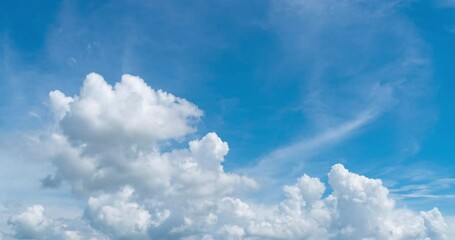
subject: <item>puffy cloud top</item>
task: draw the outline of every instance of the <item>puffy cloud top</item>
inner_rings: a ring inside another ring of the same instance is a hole
[[[152,144],[157,141],[179,138],[195,131],[192,125],[203,113],[196,106],[185,100],[160,90],[156,91],[148,86],[141,78],[127,74],[123,75],[121,81],[113,86],[109,85],[101,76],[95,73],[90,73],[86,78],[78,96],[68,97],[59,91],[52,91],[49,95],[53,112],[60,121],[60,125],[63,131],[71,140],[94,144],[98,142],[111,145],[138,144]]]
[[[16,215],[11,216],[9,220],[9,224],[11,224],[15,229],[15,237],[22,238],[34,238],[41,235],[48,230],[50,223],[44,216],[44,207],[40,205],[33,205],[25,210],[23,213]]]

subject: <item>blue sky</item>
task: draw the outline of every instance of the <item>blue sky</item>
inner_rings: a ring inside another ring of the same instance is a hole
[[[305,173],[327,182],[327,173],[335,163],[341,163],[351,171],[372,178],[380,178],[400,205],[418,211],[438,207],[444,216],[455,216],[455,132],[452,125],[455,121],[455,67],[455,1],[445,1],[186,1],[0,1],[0,42],[0,139],[2,143],[0,157],[5,167],[1,171],[0,195],[2,201],[22,205],[31,204],[35,200],[44,205],[64,205],[69,202],[83,207],[84,198],[74,198],[68,184],[56,189],[42,189],[38,182],[53,168],[51,164],[27,160],[20,151],[23,136],[49,129],[52,116],[49,112],[49,92],[58,89],[68,96],[78,95],[86,75],[96,71],[112,86],[126,73],[141,77],[151,88],[164,90],[193,103],[205,113],[196,126],[198,130],[165,145],[164,149],[184,146],[192,139],[200,139],[209,132],[216,132],[220,138],[229,143],[229,153],[223,163],[225,171],[250,176],[265,184],[260,190],[246,198],[254,200],[263,199],[268,203],[281,201],[281,185],[290,184]]]

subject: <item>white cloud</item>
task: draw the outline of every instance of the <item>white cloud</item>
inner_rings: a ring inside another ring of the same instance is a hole
[[[146,237],[148,229],[152,224],[158,226],[165,218],[161,218],[161,217],[154,221],[151,214],[136,202],[131,201],[131,198],[134,191],[132,188],[127,186],[118,193],[114,195],[110,195],[104,194],[96,197],[92,197],[88,200],[88,204],[86,214],[92,225],[106,233],[108,235],[117,238],[132,238],[137,239]],[[164,212],[168,212],[165,209]]]
[[[448,231],[447,235],[450,236],[455,236],[455,216],[453,215],[449,216],[444,217],[444,219],[447,223],[448,227]]]
[[[229,150],[227,143],[221,141],[215,133],[210,133],[199,141],[195,140],[189,143],[189,148],[165,152],[160,151],[160,144],[167,145],[166,141],[178,140],[195,130],[193,125],[203,112],[187,101],[160,90],[156,91],[145,84],[141,78],[124,74],[120,83],[111,86],[99,75],[93,73],[88,75],[78,96],[68,97],[58,91],[50,92],[51,106],[57,120],[56,131],[42,137],[42,145],[57,168],[57,173],[44,179],[61,179],[70,183],[75,192],[84,193],[109,189],[114,191],[128,184],[144,189],[160,192],[165,195],[180,194],[184,191],[194,194],[208,195],[214,192],[227,192],[235,190],[232,185],[240,184],[255,185],[252,180],[232,174],[225,174],[220,164]],[[214,182],[204,188],[199,188],[199,182]],[[222,182],[226,187],[218,188],[217,184]]]
[[[65,96],[61,91],[55,90],[56,91],[51,91],[49,94],[50,102],[50,106],[53,113],[57,121],[61,121],[70,110],[69,103],[70,105],[73,101],[74,100],[70,97]]]
[[[140,78],[126,75],[113,87],[106,83],[98,74],[89,74],[79,95],[69,98],[55,90],[50,95],[56,121],[53,128],[34,139],[34,143],[56,168],[56,173],[44,179],[59,179],[81,196],[88,198],[83,220],[92,228],[82,227],[72,219],[57,219],[46,216],[42,205],[32,206],[22,213],[12,215],[9,221],[15,238],[64,239],[90,238],[131,239],[424,239],[444,239],[447,227],[438,209],[417,213],[405,208],[397,208],[380,180],[370,179],[350,172],[340,164],[334,165],[328,175],[332,193],[325,195],[326,187],[319,179],[303,175],[295,184],[282,187],[286,198],[278,204],[267,204],[245,200],[245,194],[252,194],[258,186],[254,180],[242,175],[225,172],[222,163],[229,149],[228,144],[220,139],[216,133],[209,133],[200,139],[189,141],[187,148],[172,148],[173,141],[181,139],[195,130],[193,120],[200,116],[200,110],[192,104],[169,94],[151,89]]]
[[[418,214],[406,209],[394,207],[394,201],[389,196],[388,191],[382,184],[380,180],[371,179],[349,172],[340,164],[335,164],[329,174],[329,182],[333,191],[330,195],[322,199],[320,197],[324,187],[318,180],[307,176],[302,177],[295,185],[283,187],[288,198],[280,204],[280,210],[276,212],[265,221],[256,221],[247,229],[254,235],[266,238],[297,239],[428,239],[446,239],[447,226],[437,209]]]
[[[45,214],[45,208],[41,205],[34,205],[29,207],[21,213],[13,215],[9,218],[8,223],[12,227],[13,231],[10,235],[15,239],[54,239],[77,240],[88,239],[89,235],[98,236],[90,231],[84,233],[80,232],[79,230],[73,229],[66,224],[56,219],[52,219]]]
[[[64,134],[73,141],[78,141],[97,146],[102,145],[121,146],[125,144],[144,144],[151,145],[157,141],[179,138],[193,132],[192,122],[200,117],[203,113],[197,107],[185,100],[160,90],[156,91],[145,84],[143,80],[138,77],[123,74],[121,81],[113,86],[109,85],[100,75],[92,73],[87,76],[79,95],[72,98],[66,96],[58,91],[53,91],[49,94],[54,114],[61,119],[60,125]]]
[[[425,226],[429,221],[433,224],[441,224],[441,219],[429,219],[423,214],[415,214],[405,209],[396,209],[394,200],[389,197],[389,190],[382,186],[381,180],[370,179],[351,173],[338,163],[334,166],[329,174],[329,182],[333,189],[333,196],[337,201],[339,224],[339,229],[349,229],[349,231],[340,234],[345,238],[349,239],[361,237],[366,238],[389,239],[424,239],[430,235],[431,230],[428,230]],[[428,213],[435,212],[440,213],[436,208]]]
[[[34,205],[26,209],[26,211],[20,214],[11,216],[9,220],[9,224],[13,226],[15,232],[14,236],[18,238],[36,238],[37,236],[41,236],[47,233],[50,229],[51,222],[44,216],[44,207],[40,205]]]

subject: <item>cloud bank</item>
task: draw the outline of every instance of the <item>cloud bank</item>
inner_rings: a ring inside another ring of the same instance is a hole
[[[303,175],[295,184],[283,186],[284,199],[276,205],[247,200],[262,185],[250,177],[224,171],[222,163],[229,150],[228,144],[215,133],[209,133],[202,137],[188,142],[187,147],[177,147],[196,132],[196,124],[203,112],[186,100],[160,90],[156,91],[150,87],[139,77],[123,74],[121,81],[112,86],[105,81],[102,76],[94,73],[88,75],[78,95],[70,97],[57,90],[50,92],[50,107],[54,119],[51,127],[34,140],[34,145],[57,170],[53,173],[43,174],[42,186],[49,187],[69,186],[76,197],[86,199],[86,207],[80,218],[57,218],[46,212],[46,206],[34,205],[9,217],[8,224],[11,228],[3,234],[3,238],[28,239],[446,239],[447,225],[438,209],[418,213],[406,208],[397,207],[380,180],[372,179],[350,172],[341,164],[334,165],[328,174],[330,193],[319,179]]]

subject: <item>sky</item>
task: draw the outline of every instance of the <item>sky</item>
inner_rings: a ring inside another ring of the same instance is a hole
[[[45,1],[3,0],[0,6],[0,239],[451,239],[455,234],[455,109],[455,2],[451,0],[418,1],[414,0],[343,0],[159,1],[131,0],[109,1]]]

